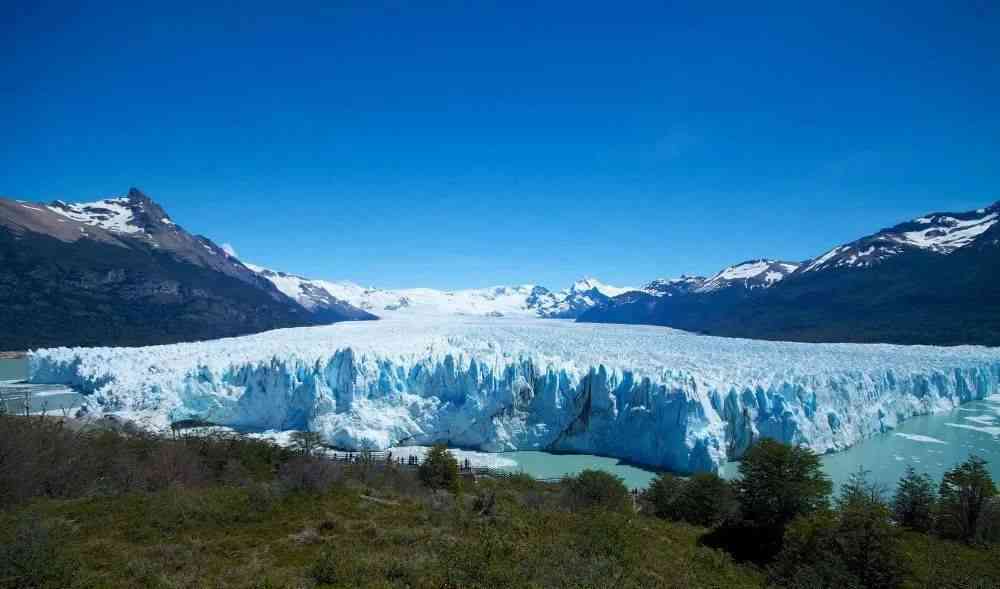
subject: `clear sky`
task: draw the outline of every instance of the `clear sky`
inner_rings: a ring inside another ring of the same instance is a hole
[[[31,200],[88,200],[141,187],[187,229],[233,245],[247,261],[312,276],[386,286],[466,287],[532,282],[559,289],[584,274],[618,285],[637,285],[659,276],[711,272],[752,257],[806,259],[842,242],[929,211],[975,209],[1000,198],[1000,6],[994,2],[890,2],[767,4],[587,2],[324,2],[311,7],[289,2],[79,4],[34,2],[7,4],[0,25],[1,194]]]

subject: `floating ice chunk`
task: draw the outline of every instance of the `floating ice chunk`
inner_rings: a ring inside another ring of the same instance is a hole
[[[919,442],[929,443],[944,444],[948,444],[945,441],[929,436],[917,434],[897,433],[894,435],[901,437],[914,441]]]
[[[950,423],[946,423],[947,426],[977,431],[989,434],[995,437],[1000,436],[1000,426],[975,426],[966,424]]]

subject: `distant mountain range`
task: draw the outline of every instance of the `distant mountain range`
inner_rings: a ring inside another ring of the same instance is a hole
[[[1000,202],[988,207],[961,213],[932,213],[837,247],[817,257],[801,263],[755,260],[727,268],[710,278],[690,277],[655,280],[640,291],[623,294],[582,314],[578,321],[657,324],[712,335],[810,342],[879,342],[913,344],[1000,344]]]
[[[126,196],[79,204],[40,204],[0,198],[0,351],[64,345],[144,345],[226,337],[271,329],[398,316],[452,314],[576,319],[580,321],[658,324],[713,335],[799,341],[822,341],[1000,345],[1000,203],[968,213],[932,213],[834,248],[804,263],[759,258],[731,266],[709,277],[691,276],[655,280],[642,288],[612,287],[590,277],[560,291],[529,285],[446,291],[425,288],[379,289],[347,282],[311,279],[242,262],[206,237],[188,233],[156,203],[134,187]]]
[[[245,265],[269,280],[282,292],[309,310],[325,309],[332,305],[348,304],[381,317],[400,315],[431,315],[450,314],[500,317],[507,316],[527,316],[545,318],[575,318],[587,310],[610,302],[612,298],[635,289],[608,286],[593,278],[585,278],[560,291],[551,291],[544,287],[533,285],[507,286],[449,291],[421,288],[390,290],[362,286],[349,282],[337,282],[306,278],[249,264]]]

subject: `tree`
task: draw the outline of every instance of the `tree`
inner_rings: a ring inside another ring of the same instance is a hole
[[[771,587],[803,589],[807,588],[836,587],[848,588],[857,586],[855,579],[838,553],[838,523],[836,513],[828,509],[821,509],[807,516],[798,517],[788,525],[784,538],[783,546],[774,563],[769,567],[767,586]]]
[[[939,489],[939,529],[943,535],[969,542],[984,540],[984,535],[991,522],[992,500],[997,494],[997,490],[991,477],[986,469],[987,462],[974,454],[968,460],[945,473]]]
[[[797,516],[809,514],[827,505],[832,486],[830,480],[823,472],[817,455],[806,447],[789,445],[765,438],[746,452],[739,467],[740,477],[735,484],[742,517],[757,526],[783,528]]]
[[[818,456],[807,448],[795,446],[764,438],[746,452],[739,467],[740,477],[733,483],[739,508],[739,518],[733,518],[702,538],[702,542],[710,546],[726,550],[739,560],[750,560],[760,563],[769,562],[780,552],[787,525],[797,517],[804,516],[827,508],[831,485],[829,479],[821,470]]]
[[[919,532],[927,532],[932,528],[936,498],[932,480],[926,473],[918,474],[912,466],[908,466],[903,476],[898,482],[892,505],[894,518],[896,522],[903,526]]]
[[[891,522],[890,509],[883,499],[881,489],[867,480],[867,471],[859,470],[843,487],[837,501],[837,511],[821,508],[808,515],[797,517],[787,528],[782,549],[769,573],[770,584],[779,587],[861,587],[875,589],[894,589],[900,586],[903,576],[904,561],[898,532]]]
[[[623,511],[631,505],[628,491],[622,478],[603,471],[586,469],[574,477],[569,477],[565,480],[566,496],[570,509],[574,511],[581,511],[589,509],[604,509],[614,511]]]
[[[418,471],[419,478],[426,486],[432,489],[446,489],[455,492],[460,491],[460,480],[458,462],[444,444],[435,444],[428,452]]]
[[[709,527],[716,525],[731,515],[736,509],[732,488],[729,483],[714,473],[698,473],[685,480],[667,472],[658,476],[651,484],[645,495],[646,499],[653,503],[654,511],[658,517]]]
[[[319,433],[307,431],[295,431],[290,436],[290,440],[292,448],[306,456],[311,456],[322,444],[322,438]]]
[[[882,489],[868,480],[868,471],[859,469],[843,487],[837,502],[839,520],[837,537],[838,554],[847,568],[858,580],[860,586],[875,589],[893,589],[901,584],[904,567],[898,530],[892,525],[891,510],[884,500]]]
[[[670,473],[661,473],[653,480],[643,494],[643,498],[652,504],[654,514],[658,517],[665,519],[677,519],[676,500],[680,494],[684,483],[682,478]]]

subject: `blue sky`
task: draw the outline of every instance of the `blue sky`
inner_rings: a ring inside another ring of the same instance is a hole
[[[449,288],[532,282],[559,288],[586,274],[629,286],[680,273],[707,273],[751,257],[805,259],[841,242],[932,210],[969,210],[1000,199],[1000,11],[989,2],[857,3],[835,6],[641,3],[324,3],[309,7],[287,3],[110,4],[26,2],[8,9],[0,55],[3,195],[33,200],[87,200],[141,187],[187,229],[233,245],[246,260],[302,274],[393,287],[418,285]]]

